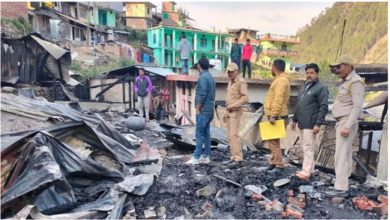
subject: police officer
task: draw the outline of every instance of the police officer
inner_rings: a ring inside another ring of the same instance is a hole
[[[352,171],[352,148],[353,140],[357,133],[358,129],[358,119],[362,111],[365,92],[365,85],[361,77],[355,72],[352,58],[348,56],[344,55],[339,57],[336,62],[330,64],[332,71],[336,73],[338,77],[342,79],[342,83],[339,88],[334,103],[332,111],[333,116],[336,120],[336,138],[335,161],[335,166],[336,180],[334,185],[334,189],[330,189],[325,192],[326,197],[349,197],[348,188],[348,179]]]
[[[247,84],[245,80],[239,76],[239,72],[238,67],[236,63],[231,63],[227,66],[228,76],[230,80],[228,84],[227,90],[226,101],[226,110],[224,115],[223,120],[227,125],[228,138],[230,146],[231,153],[231,157],[229,161],[222,162],[223,164],[232,167],[238,166],[243,160],[243,155],[241,143],[238,134],[239,125],[243,112],[242,106],[247,103],[249,99],[248,97]]]

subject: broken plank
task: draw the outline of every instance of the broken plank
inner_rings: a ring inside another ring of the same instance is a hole
[[[182,110],[182,112],[187,119],[193,127],[194,125],[195,127],[195,124],[192,120],[188,112],[186,111],[188,110]]]
[[[213,174],[213,176],[219,179],[223,180],[239,187],[242,187],[242,185],[240,184],[225,178],[217,175]]]

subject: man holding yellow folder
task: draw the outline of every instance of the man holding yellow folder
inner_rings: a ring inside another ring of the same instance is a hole
[[[286,64],[284,60],[280,59],[275,59],[271,71],[275,79],[271,85],[267,94],[264,105],[264,114],[261,120],[264,121],[269,121],[273,125],[275,124],[275,120],[284,120],[285,127],[288,123],[288,105],[290,94],[290,75],[284,72]],[[278,173],[283,171],[284,167],[282,154],[280,146],[280,139],[272,139],[268,141],[268,146],[271,151],[272,155],[269,162],[269,166],[266,169],[268,173]]]

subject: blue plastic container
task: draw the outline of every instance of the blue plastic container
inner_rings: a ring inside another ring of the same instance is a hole
[[[149,56],[147,54],[143,54],[143,62],[145,63],[149,63]]]

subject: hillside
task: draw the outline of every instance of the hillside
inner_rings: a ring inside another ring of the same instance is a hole
[[[335,60],[337,51],[340,41],[343,26],[344,18],[346,18],[346,23],[344,35],[344,40],[342,50],[342,54],[347,54],[353,57],[354,61],[360,63],[388,63],[388,2],[337,2],[330,8],[325,9],[317,18],[313,18],[311,23],[299,29],[297,33],[302,44],[294,46],[294,50],[298,50],[298,57],[293,59],[293,63],[301,63],[318,62],[324,60],[330,62]]]

